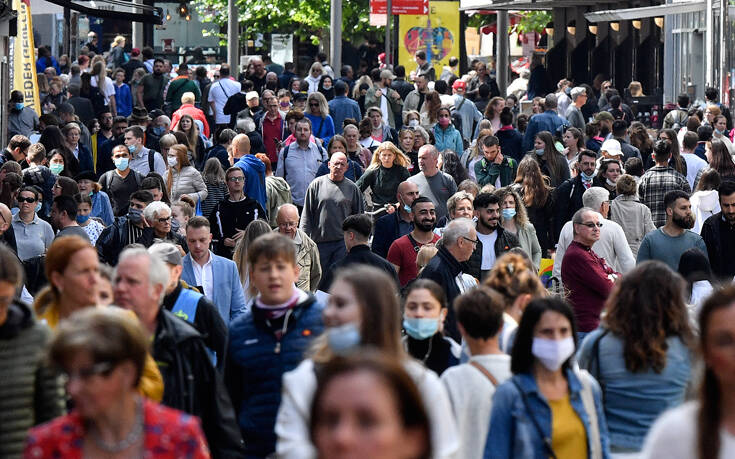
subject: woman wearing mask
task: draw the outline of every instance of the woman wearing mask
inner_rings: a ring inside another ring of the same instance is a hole
[[[195,203],[203,201],[207,196],[207,188],[200,173],[189,162],[186,145],[176,144],[169,148],[167,155],[168,172],[167,181],[167,190],[172,201],[176,201],[183,196],[189,196]]]
[[[114,214],[109,197],[105,192],[101,191],[101,185],[96,181],[95,174],[90,171],[86,171],[75,176],[76,183],[77,181],[79,193],[90,197],[92,204],[91,211],[88,215],[93,218],[99,218],[105,226],[112,225],[114,218]]]
[[[335,91],[333,85],[333,79],[328,75],[322,75],[318,86],[318,90],[325,98],[328,101],[332,100],[335,96]]]
[[[565,149],[563,153],[571,170],[572,166],[572,163],[576,162],[579,151],[585,148],[584,141],[584,137],[581,131],[573,126],[566,129],[562,138]]]
[[[311,121],[312,129],[312,134],[317,138],[321,139],[324,143],[328,143],[335,134],[335,128],[333,120],[329,113],[329,109],[326,98],[319,92],[312,92],[307,98],[307,110],[303,115]]]
[[[399,362],[417,386],[424,406],[428,413],[431,427],[431,442],[434,448],[434,457],[439,458],[451,457],[458,448],[455,423],[446,391],[435,373],[430,371],[408,356],[401,345],[398,294],[390,277],[383,271],[368,266],[357,266],[341,271],[332,283],[328,302],[323,312],[323,317],[326,331],[315,343],[310,356],[294,370],[283,375],[282,399],[276,423],[275,432],[278,438],[276,451],[279,457],[302,459],[317,457],[309,438],[310,410],[317,384],[316,371],[320,370],[336,356],[357,352],[364,348],[373,348],[386,357]],[[384,287],[376,290],[376,284]]]
[[[623,172],[621,162],[617,159],[601,159],[597,174],[593,180],[593,186],[596,186],[604,188],[610,193],[610,200],[614,200],[617,195],[616,183]]]
[[[529,222],[525,207],[519,194],[510,187],[505,187],[497,190],[495,193],[499,198],[501,203],[501,224],[504,230],[509,232],[518,238],[521,247],[531,259],[535,269],[538,270],[541,262],[541,248],[537,238],[535,229],[532,223]]]
[[[719,115],[715,116],[712,124],[713,130],[713,138],[723,141],[731,155],[735,155],[735,147],[728,137],[728,133],[726,129],[727,121],[726,117],[720,113]]]
[[[62,134],[64,135],[68,152],[65,155],[65,168],[71,177],[82,171],[89,171],[94,170],[94,166],[92,156],[90,151],[84,144],[80,143],[81,129],[76,123],[68,123],[62,129]]]
[[[403,113],[403,126],[409,128],[414,128],[420,125],[421,116],[419,112],[415,110],[410,110]]]
[[[433,129],[434,136],[435,140],[434,144],[438,151],[451,150],[455,152],[460,152],[464,151],[462,137],[459,131],[452,125],[452,117],[450,109],[447,107],[443,107],[438,110],[437,115],[438,119],[436,124]]]
[[[610,205],[609,219],[617,223],[622,227],[634,257],[636,257],[643,238],[647,233],[655,229],[651,215],[650,208],[644,204],[640,202],[637,196],[637,184],[634,178],[630,175],[624,174],[618,178],[616,185],[617,196],[613,200]]]
[[[308,84],[308,93],[311,94],[318,91],[319,85],[321,78],[325,73],[322,65],[318,62],[314,62],[311,66],[308,75],[304,79]]]
[[[185,237],[186,233],[186,226],[189,219],[193,217],[195,212],[194,208],[191,204],[189,199],[183,198],[183,199],[173,202],[171,206],[172,212],[172,225],[179,228],[177,232],[181,235]],[[176,224],[173,223],[174,220]]]
[[[448,312],[445,293],[438,284],[431,280],[425,279],[417,279],[407,287],[404,305],[404,311],[403,328],[406,333],[403,342],[408,354],[420,361],[429,369],[440,375],[448,368],[458,364],[462,351],[461,346],[451,338],[443,335],[443,327]]]
[[[280,89],[277,93],[277,97],[279,105],[279,110],[286,113],[290,110],[292,106],[291,102],[292,98],[291,93],[286,89]]]
[[[186,147],[189,153],[190,158],[194,163],[195,165],[199,165],[204,159],[205,146],[203,141],[200,136],[200,132],[198,127],[193,118],[189,115],[182,115],[180,120],[175,129],[175,132],[181,132],[185,135],[187,140]]]
[[[92,201],[89,195],[78,194],[74,196],[74,198],[77,204],[77,215],[76,220],[79,225],[85,232],[89,238],[92,245],[95,245],[97,240],[102,232],[106,228],[103,224],[91,217],[92,205]]]
[[[693,339],[688,313],[682,293],[684,289],[683,279],[660,261],[648,261],[639,265],[619,282],[606,302],[607,313],[600,328],[590,333],[581,345],[578,356],[580,367],[587,369],[602,387],[606,419],[610,437],[611,453],[635,453],[641,450],[646,433],[661,413],[684,402],[686,390],[691,378],[691,367]]]
[[[552,222],[554,214],[554,201],[553,190],[549,185],[549,179],[542,174],[538,161],[529,155],[524,158],[519,164],[515,182],[512,186],[522,199],[530,222],[535,228],[538,241],[544,255],[555,248],[555,240]]]
[[[599,386],[590,375],[572,369],[576,332],[572,308],[563,300],[556,297],[532,300],[526,308],[519,324],[511,357],[512,379],[498,386],[494,396],[489,430],[484,458],[550,457],[560,458],[610,458],[609,439]]]
[[[705,302],[699,315],[699,345],[704,361],[704,375],[697,399],[686,403],[666,413],[656,421],[647,436],[641,456],[645,459],[666,457],[672,459],[697,458],[726,458],[735,457],[735,436],[732,428],[735,411],[735,382],[732,369],[733,362],[732,343],[735,338],[735,287],[730,286],[716,292]]]
[[[341,152],[347,154],[347,142],[345,138],[340,135],[336,135],[332,137],[327,146],[327,151],[329,159],[335,152]],[[355,182],[359,180],[363,173],[363,169],[358,162],[348,158],[348,168],[345,173],[345,177]],[[327,175],[329,171],[328,163],[322,162],[315,176],[316,177]]]
[[[554,139],[551,133],[547,131],[541,131],[536,136],[534,140],[534,148],[533,155],[528,154],[537,161],[543,174],[549,177],[551,186],[555,188],[570,177],[570,172],[566,158],[556,150]]]
[[[407,168],[411,161],[391,142],[383,142],[375,151],[370,165],[356,183],[361,192],[365,192],[366,188],[371,188],[373,203],[374,207],[380,207],[394,202],[399,184],[408,179],[410,175]]]
[[[346,457],[360,457],[366,459],[393,458],[410,459],[426,459],[432,457],[431,428],[428,415],[422,401],[419,389],[399,363],[374,353],[352,356],[346,359],[334,359],[325,365],[314,398],[310,434],[320,459],[336,459]],[[351,421],[354,416],[364,416],[374,421],[369,423],[355,423]]]

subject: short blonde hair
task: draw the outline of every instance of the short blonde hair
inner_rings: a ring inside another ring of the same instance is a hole
[[[195,94],[192,92],[185,92],[181,97],[181,103],[184,104],[193,104],[195,101]]]

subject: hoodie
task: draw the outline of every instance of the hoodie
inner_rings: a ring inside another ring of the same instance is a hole
[[[719,196],[717,190],[708,190],[706,191],[698,191],[691,195],[690,200],[693,215],[695,218],[695,223],[692,229],[695,233],[700,234],[703,225],[706,219],[715,214],[721,211],[719,200]]]
[[[265,181],[268,207],[266,209],[268,214],[270,227],[275,229],[278,226],[276,222],[277,212],[278,208],[283,204],[292,203],[291,189],[289,184],[282,177],[272,176],[268,176]]]
[[[267,201],[265,179],[265,164],[252,154],[246,154],[238,160],[235,166],[242,169],[245,177],[245,184],[244,191],[245,195],[257,201],[263,209],[267,209]]]
[[[450,150],[460,155],[464,150],[462,138],[460,133],[451,123],[446,129],[442,129],[437,122],[433,129],[435,140],[435,145],[438,151],[441,152],[445,150]]]

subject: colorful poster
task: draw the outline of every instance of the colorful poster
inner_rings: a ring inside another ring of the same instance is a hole
[[[448,65],[449,57],[454,56],[459,57],[460,49],[459,2],[439,1],[429,1],[429,14],[417,16],[411,15],[399,15],[399,64],[405,66],[407,74],[417,68],[414,58],[416,52],[422,50],[426,52],[427,58],[434,67],[438,78],[442,71],[443,66]]]
[[[14,39],[13,58],[13,90],[19,90],[23,93],[25,106],[30,106],[35,109],[36,113],[41,114],[40,99],[37,89],[38,87],[35,60],[35,52],[30,4],[30,0],[13,0],[13,7],[17,14],[17,35]]]

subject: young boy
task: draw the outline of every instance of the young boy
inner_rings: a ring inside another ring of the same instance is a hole
[[[499,293],[486,287],[479,287],[460,296],[455,300],[454,305],[459,330],[472,355],[468,363],[449,368],[442,374],[441,379],[447,389],[461,436],[461,450],[457,456],[469,459],[482,457],[484,451],[492,405],[492,397],[498,385],[511,377],[510,364],[510,356],[503,353],[499,348],[498,339],[503,322],[503,298]]]
[[[298,289],[294,285],[298,279],[299,269],[296,260],[296,248],[291,240],[277,232],[259,236],[248,249],[248,268],[251,283],[260,294],[248,305],[247,312],[233,320],[229,328],[230,339],[226,377],[228,389],[231,395],[245,443],[246,457],[265,457],[275,452],[276,438],[274,431],[277,412],[280,404],[282,374],[297,367],[314,338],[323,332],[322,307],[312,295]]]

